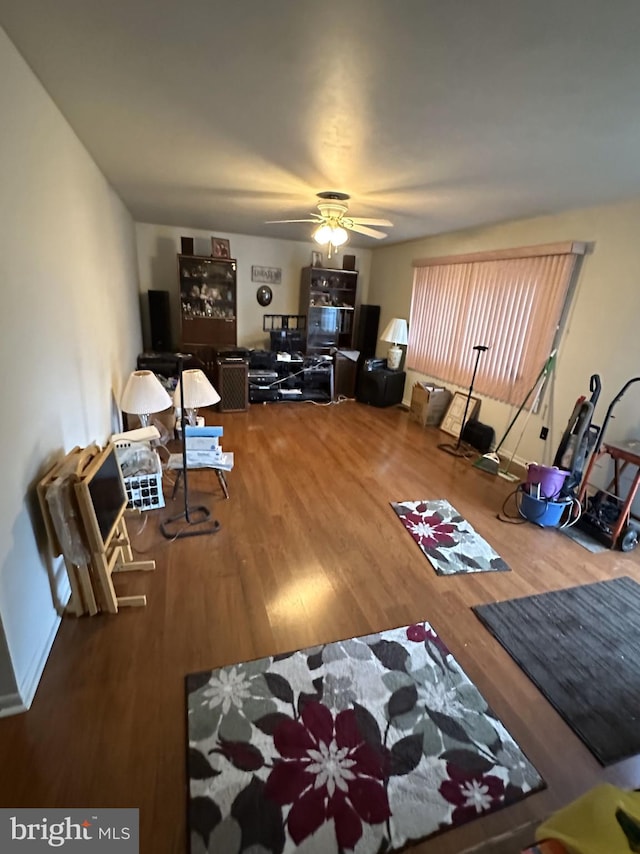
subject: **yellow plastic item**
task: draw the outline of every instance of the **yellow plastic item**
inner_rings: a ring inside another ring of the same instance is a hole
[[[535,835],[536,840],[555,839],[561,842],[571,854],[629,854],[640,851],[640,792],[628,792],[607,783],[596,787],[566,807],[558,811],[537,828]]]
[[[568,854],[567,849],[559,841],[552,839],[548,839],[539,842],[535,845],[522,851],[521,854]]]

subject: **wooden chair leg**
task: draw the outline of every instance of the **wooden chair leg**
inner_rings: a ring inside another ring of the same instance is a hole
[[[221,487],[224,493],[225,499],[229,499],[229,492],[227,483],[226,478],[223,471],[219,469],[216,469],[216,473]]]

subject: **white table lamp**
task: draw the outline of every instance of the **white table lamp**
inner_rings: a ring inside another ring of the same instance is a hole
[[[387,367],[391,370],[399,370],[402,358],[402,349],[399,345],[406,345],[408,340],[407,331],[407,323],[405,319],[393,318],[387,326],[381,336],[381,340],[392,343],[387,355]]]
[[[196,426],[197,410],[202,407],[216,404],[221,400],[220,396],[201,369],[188,369],[182,371],[181,379],[178,383],[174,392],[174,406],[180,409],[181,397],[181,384],[183,388],[183,398],[185,411],[189,425]]]
[[[171,398],[154,373],[148,370],[139,370],[131,373],[126,384],[121,400],[121,409],[128,414],[134,414],[138,416],[142,427],[147,427],[150,414],[162,411],[172,406]]]

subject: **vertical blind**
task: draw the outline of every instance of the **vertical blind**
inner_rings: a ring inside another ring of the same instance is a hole
[[[474,359],[473,346],[477,344],[490,346],[480,360],[474,388],[480,393],[510,403],[520,402],[530,389],[551,351],[578,256],[584,254],[585,243],[565,243],[470,255],[415,261],[406,365],[411,369],[462,386],[469,385]]]

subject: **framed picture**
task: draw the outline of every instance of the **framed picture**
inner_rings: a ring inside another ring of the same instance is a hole
[[[227,239],[212,237],[212,256],[218,258],[223,258],[228,259],[231,257],[230,252],[230,241]]]
[[[282,278],[282,269],[280,268],[260,266],[252,266],[252,281],[269,284],[281,284]]]
[[[441,430],[453,436],[457,439],[460,435],[463,426],[462,421],[464,414],[467,398],[467,394],[463,392],[457,391],[454,394],[448,409],[440,426]],[[479,398],[471,396],[466,418],[467,421],[474,416],[477,412],[481,402]]]
[[[322,267],[323,259],[322,252],[318,251],[312,251],[312,267]]]

